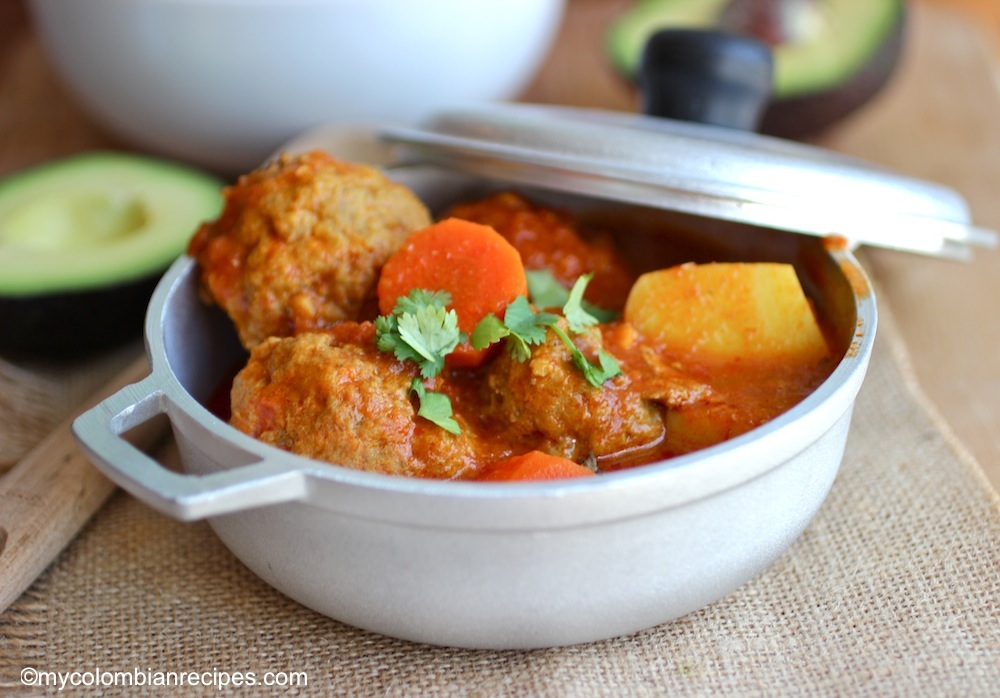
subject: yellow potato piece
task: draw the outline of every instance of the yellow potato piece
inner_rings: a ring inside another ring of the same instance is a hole
[[[633,286],[623,316],[643,335],[663,343],[666,347],[706,360],[760,359],[789,361],[812,365],[826,357],[829,351],[810,304],[791,265],[778,263],[715,263],[698,265],[691,263],[644,274]]]

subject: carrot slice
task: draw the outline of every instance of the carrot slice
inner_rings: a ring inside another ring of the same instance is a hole
[[[487,468],[477,479],[481,481],[518,481],[563,479],[592,476],[594,472],[586,467],[571,460],[535,450],[503,460]]]
[[[379,308],[382,315],[391,313],[398,299],[414,289],[448,292],[452,297],[448,308],[456,311],[459,329],[468,335],[488,313],[501,316],[506,306],[518,296],[527,294],[527,282],[520,254],[506,239],[490,227],[456,218],[448,218],[411,234],[400,249],[389,258],[383,267],[377,289]],[[489,350],[476,350],[467,342],[455,349],[445,360],[449,366],[478,366],[486,360]]]

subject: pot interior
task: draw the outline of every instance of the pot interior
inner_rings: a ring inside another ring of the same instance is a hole
[[[471,179],[466,175],[428,166],[394,168],[389,174],[415,191],[436,214],[455,202],[475,199],[499,190],[516,190],[532,201],[573,212],[585,225],[612,233],[636,273],[692,261],[770,261],[791,263],[796,267],[801,283],[827,325],[828,335],[835,341],[837,356],[845,356],[854,341],[858,319],[858,294],[871,292],[844,268],[845,259],[854,264],[846,250],[830,250],[820,238],[699,217],[647,207],[600,200],[536,188],[507,185],[503,181]],[[246,355],[228,318],[220,309],[205,304],[198,295],[198,269],[191,259],[179,261],[180,269],[167,291],[156,294],[148,322],[158,323],[168,368],[186,392],[200,404],[211,409],[227,389],[233,374],[245,363]]]

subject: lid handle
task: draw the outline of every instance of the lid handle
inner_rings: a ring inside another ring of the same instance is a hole
[[[753,37],[715,30],[685,29],[665,29],[654,33],[647,42],[643,53],[639,75],[642,111],[648,115],[708,124],[756,132],[771,95],[773,72],[773,53],[768,45]]]

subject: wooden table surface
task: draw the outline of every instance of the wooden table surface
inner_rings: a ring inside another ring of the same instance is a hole
[[[876,101],[820,139],[821,145],[854,154],[904,172],[950,185],[966,197],[978,225],[1000,230],[1000,0],[912,0],[910,34],[906,55],[894,81]],[[980,252],[972,263],[961,264],[884,251],[864,250],[863,261],[879,283],[898,320],[922,388],[964,446],[976,458],[992,485],[1000,490],[1000,336],[1000,250]],[[0,0],[0,174],[49,158],[114,143],[72,105],[37,49],[25,52],[25,42],[35,42],[24,0]],[[558,43],[525,97],[534,101],[620,109],[634,109],[634,96],[610,72],[600,56],[599,39],[610,18],[630,0],[571,0]],[[46,109],[54,95],[60,109]]]

